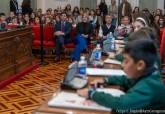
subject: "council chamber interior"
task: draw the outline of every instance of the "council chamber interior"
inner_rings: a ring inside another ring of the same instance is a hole
[[[165,0],[1,0],[0,5],[0,102],[0,114],[142,114],[165,113],[165,23]]]

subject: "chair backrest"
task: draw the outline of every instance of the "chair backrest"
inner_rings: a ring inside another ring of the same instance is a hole
[[[160,45],[160,54],[162,62],[164,61],[165,53],[165,28],[163,31],[162,37],[161,40],[162,38]]]
[[[33,25],[32,28],[32,30],[34,34],[34,40],[40,40],[40,26],[38,25]]]
[[[76,27],[73,27],[70,33],[70,38],[72,38],[72,39],[76,37],[77,31]]]
[[[44,37],[45,41],[54,41],[54,27],[50,25],[46,25],[44,28]]]

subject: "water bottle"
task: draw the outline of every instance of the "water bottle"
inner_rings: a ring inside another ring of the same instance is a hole
[[[23,26],[23,22],[21,20],[20,22],[20,26]]]
[[[101,49],[100,44],[97,44],[96,48],[95,49],[95,54],[94,58],[96,61],[100,61],[101,59],[101,53],[102,53]]]
[[[111,49],[110,47],[111,51],[115,51],[116,49],[115,40],[114,36],[111,41]]]
[[[98,60],[98,62],[101,58],[101,53],[102,53],[101,49],[100,44],[97,44],[96,48],[93,50],[90,58],[90,62],[92,63],[96,60]]]
[[[87,65],[87,61],[86,61],[84,56],[81,56],[80,61],[78,63],[78,76],[83,77],[81,78],[86,78],[86,71]]]
[[[111,42],[113,38],[113,35],[111,31],[108,36],[108,38]]]

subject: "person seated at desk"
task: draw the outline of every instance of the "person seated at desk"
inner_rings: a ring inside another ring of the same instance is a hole
[[[81,52],[83,52],[86,48],[87,50],[87,47],[90,42],[90,38],[93,32],[93,29],[92,24],[90,24],[88,20],[89,18],[87,14],[85,13],[84,13],[82,18],[82,22],[78,23],[77,27],[77,31],[76,42],[77,44],[71,56],[71,59],[74,61],[78,61],[80,60],[80,56]]]
[[[124,54],[123,69],[127,76],[113,76],[98,80],[92,83],[98,84],[96,83],[105,83],[109,85],[118,85],[124,87],[125,90],[126,88],[126,94],[119,97],[115,97],[109,94],[107,94],[103,92],[98,92],[96,88],[85,89],[79,90],[77,91],[78,95],[85,97],[94,101],[101,105],[106,107],[111,108],[118,113],[122,111],[127,111],[124,113],[132,113],[128,111],[134,110],[138,111],[143,110],[161,110],[165,109],[165,100],[163,100],[165,95],[165,86],[163,82],[162,78],[159,72],[155,69],[154,64],[156,60],[157,55],[157,51],[153,41],[151,40],[146,39],[136,40],[138,41],[129,42],[125,47],[123,53]],[[132,35],[132,37],[137,37],[133,35]]]
[[[140,30],[141,28],[148,27],[148,23],[149,23],[147,19],[145,19],[142,17],[137,17],[134,23],[133,24],[133,30],[136,31]]]
[[[101,26],[100,25],[99,34],[98,35],[100,39],[100,43],[102,44],[104,40],[108,39],[107,38],[107,36],[110,32],[114,33],[115,27],[116,26],[112,25],[112,16],[110,15],[106,15],[105,17],[105,21],[106,23]]]
[[[133,24],[133,32],[135,32],[145,27],[148,27],[148,20],[143,17],[140,17],[136,18],[136,19]],[[115,59],[119,61],[122,61],[123,59],[123,57],[121,53],[119,53],[115,55]],[[144,31],[150,31],[149,29],[151,28],[145,28]],[[157,31],[152,31],[154,35],[154,33]],[[130,40],[128,38],[125,40]],[[155,37],[156,39],[156,34]],[[144,37],[139,37],[142,38]],[[149,30],[147,30],[147,29],[148,29]],[[151,35],[151,34],[150,33],[150,35]],[[134,39],[135,39],[135,38],[134,37]],[[138,37],[138,39],[139,39],[139,38]]]
[[[132,30],[132,25],[130,23],[130,18],[127,16],[123,16],[121,20],[120,24],[117,29],[118,30],[114,32],[118,32],[114,34],[116,34],[116,36],[118,36],[126,37],[132,32],[133,28]]]
[[[155,29],[147,27],[143,27],[145,28],[141,28],[140,30],[134,32],[134,33],[130,34],[128,38],[128,42],[131,42],[143,39],[148,39],[153,41],[157,49],[158,49],[158,48],[157,44],[158,45],[157,41],[158,43],[157,39],[157,35]],[[110,58],[111,57],[113,56],[113,58],[115,58],[117,60],[122,62],[124,58],[122,52],[119,52],[115,55],[111,54]],[[157,54],[157,59],[155,63],[155,68],[159,70],[160,70],[161,66],[161,63],[160,56],[161,55]],[[132,35],[133,35],[135,36],[133,38]],[[133,34],[137,34],[135,35]]]
[[[60,61],[60,57],[62,48],[64,48],[64,40],[67,38],[69,38],[69,33],[71,32],[71,28],[72,28],[70,23],[66,20],[67,18],[66,14],[67,13],[63,12],[62,11],[60,21],[56,21],[58,22],[56,23],[54,29],[55,27],[55,34],[54,32],[55,36],[56,49],[56,53],[55,62],[59,62]]]

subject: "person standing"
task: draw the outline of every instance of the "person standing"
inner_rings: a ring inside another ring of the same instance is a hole
[[[27,14],[31,15],[31,14],[33,11],[31,7],[31,0],[23,0],[22,5],[22,13],[23,15]]]
[[[105,0],[101,0],[100,5],[99,3],[99,7],[102,18],[103,23],[105,23],[105,17],[108,13],[108,8],[106,3]]]
[[[115,27],[116,25],[118,14],[118,8],[116,4],[116,0],[111,0],[111,5],[109,7],[109,13],[113,16],[112,23]]]
[[[18,4],[17,0],[10,0],[10,12],[18,13]]]
[[[126,16],[131,17],[132,11],[131,5],[127,0],[123,0],[119,7],[119,19],[120,21],[122,17]]]

